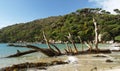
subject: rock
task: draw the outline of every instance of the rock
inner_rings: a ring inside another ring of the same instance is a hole
[[[52,61],[52,64],[55,65],[66,64],[68,64],[68,62],[60,61]]]
[[[90,70],[91,71],[97,71],[97,67],[95,67]]]
[[[102,55],[97,55],[92,57],[103,57],[104,58],[108,56]]]
[[[113,62],[113,60],[107,59],[106,62],[111,63],[109,62]]]

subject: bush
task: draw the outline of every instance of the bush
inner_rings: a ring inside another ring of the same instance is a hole
[[[116,36],[115,39],[116,41],[120,41],[120,36]]]

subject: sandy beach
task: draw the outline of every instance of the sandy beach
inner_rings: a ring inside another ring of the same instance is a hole
[[[45,59],[41,59],[35,62],[41,61],[44,62],[50,62],[55,60],[68,61],[69,61],[69,64],[59,65],[45,67],[47,68],[42,70],[36,69],[28,69],[28,71],[120,71],[120,56],[117,52],[118,55],[114,54],[89,54],[85,55],[69,56],[64,56],[49,58]],[[104,56],[106,57],[95,57],[96,55]],[[114,62],[106,62],[106,60],[110,60]]]

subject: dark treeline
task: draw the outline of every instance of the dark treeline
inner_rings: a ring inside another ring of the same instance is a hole
[[[120,40],[120,13],[119,9],[115,9],[114,11],[118,14],[114,15],[107,11],[100,8],[85,8],[83,9],[79,9],[76,11],[69,14],[68,14],[61,16],[54,16],[42,19],[40,19],[25,23],[21,23],[5,27],[0,30],[0,42],[15,42],[19,41],[32,42],[42,42],[43,40],[43,36],[42,32],[45,31],[46,34],[48,39],[54,40],[56,41],[60,40],[62,41],[66,41],[68,40],[66,36],[68,36],[68,32],[70,32],[72,35],[75,42],[79,42],[78,36],[80,36],[83,42],[84,41],[93,41],[94,39],[94,34],[95,36],[94,30],[93,17],[95,18],[98,24],[99,32],[99,34],[102,34],[102,41],[116,40]]]

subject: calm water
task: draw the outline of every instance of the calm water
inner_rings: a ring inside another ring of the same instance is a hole
[[[3,58],[5,57],[16,53],[18,51],[16,50],[24,51],[29,50],[31,49],[20,47],[12,47],[7,45],[9,44],[1,43],[0,44],[0,68],[7,66],[9,66],[13,64],[15,64],[27,62],[34,62],[35,60],[36,59],[43,58],[47,57],[42,54],[43,53],[38,52],[26,55],[20,57],[12,58]],[[57,46],[63,51],[66,46],[65,44],[54,44]],[[34,44],[32,45],[38,46],[43,48],[47,48],[48,47],[44,44]],[[104,48],[109,46],[106,44],[100,44],[99,46]],[[76,45],[80,51],[82,49],[81,46],[81,44],[76,44]],[[72,46],[70,43],[69,45],[72,47]],[[85,45],[82,46],[87,47]]]

